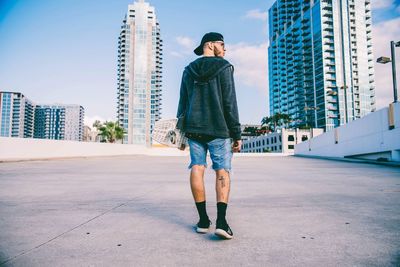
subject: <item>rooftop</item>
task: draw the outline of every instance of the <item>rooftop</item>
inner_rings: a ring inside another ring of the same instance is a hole
[[[201,235],[195,233],[193,226],[198,220],[188,181],[188,157],[180,156],[175,157],[138,155],[132,156],[86,158],[0,163],[0,266],[205,266],[398,266],[400,262],[400,168],[377,165],[296,157],[234,157],[233,167],[231,197],[226,216],[234,232],[234,239],[229,241],[218,240],[212,233]],[[215,226],[216,210],[213,172],[209,168],[206,173],[206,187],[208,199],[208,212]]]

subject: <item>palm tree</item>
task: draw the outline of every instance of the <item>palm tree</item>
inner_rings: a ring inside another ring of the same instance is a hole
[[[288,127],[288,124],[292,121],[290,116],[287,114],[280,114],[280,121],[282,124],[280,125],[285,125],[283,126]]]
[[[93,124],[92,126],[98,130],[101,126],[102,125],[100,121],[98,120],[96,120]]]
[[[265,125],[269,128],[273,130],[274,132],[276,131],[278,126],[287,126],[287,124],[291,122],[291,119],[289,115],[288,114],[276,113],[274,115],[270,117],[266,116],[267,117],[262,118],[261,124],[262,126]]]
[[[267,117],[263,117],[261,121],[261,129],[264,133],[268,131],[271,131],[271,117],[265,116]]]
[[[268,126],[271,120],[271,117],[265,116],[267,117],[263,117],[261,121],[261,126],[265,126],[264,125]]]
[[[116,122],[109,121],[111,122],[106,121],[106,122],[102,124],[98,121],[97,121],[92,125],[97,128],[100,133],[99,134],[103,139],[105,142],[114,143],[118,140],[122,140],[124,138],[124,134],[125,132],[123,128]]]

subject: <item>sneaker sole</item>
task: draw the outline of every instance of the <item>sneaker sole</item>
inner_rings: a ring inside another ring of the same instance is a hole
[[[196,230],[197,233],[199,233],[203,234],[208,233],[209,229],[210,228],[203,228],[197,227]]]
[[[232,239],[233,237],[233,235],[230,235],[225,231],[221,229],[216,229],[215,234],[216,235],[222,238],[227,239]]]

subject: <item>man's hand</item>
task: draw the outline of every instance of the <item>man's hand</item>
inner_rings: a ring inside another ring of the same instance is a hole
[[[242,141],[241,140],[237,140],[233,142],[232,147],[232,151],[235,152],[240,152],[242,144]]]

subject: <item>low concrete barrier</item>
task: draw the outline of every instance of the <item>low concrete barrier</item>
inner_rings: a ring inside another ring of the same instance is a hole
[[[143,146],[136,145],[83,142],[59,140],[36,139],[28,138],[0,137],[0,162],[49,159],[84,157],[113,156],[134,155],[161,156],[189,156],[189,150],[181,151],[176,148],[162,147],[157,147],[147,148]],[[288,156],[292,154],[274,153],[235,153],[235,157],[271,157]]]
[[[39,159],[45,159],[77,157],[109,156],[132,155],[154,155],[161,156],[165,155],[170,156],[183,156],[188,154],[188,151],[181,151],[175,148],[147,148],[143,146],[135,145],[102,143],[56,140],[36,139],[28,138],[0,137],[0,161],[30,160]]]
[[[400,103],[393,103],[388,107],[369,114],[364,117],[337,128],[331,131],[315,137],[305,142],[299,144],[295,146],[295,155],[306,156],[333,157],[343,158],[348,157],[363,159],[400,162]]]

